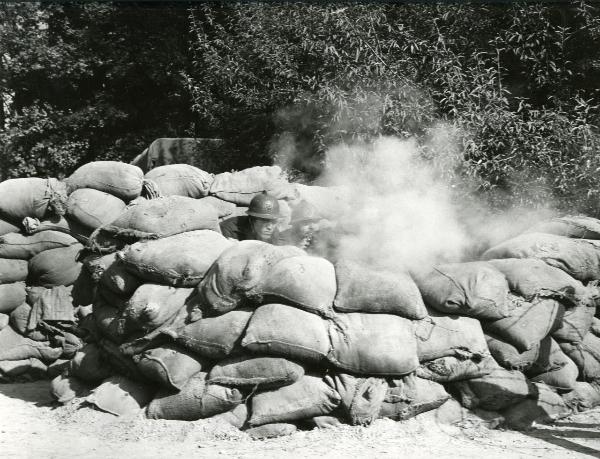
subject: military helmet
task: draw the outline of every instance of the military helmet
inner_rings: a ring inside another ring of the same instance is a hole
[[[305,200],[302,200],[295,206],[292,212],[290,224],[298,223],[308,221],[317,221],[322,219],[316,207]]]
[[[263,192],[263,193],[255,196],[250,203],[247,211],[247,215],[258,218],[273,220],[281,218],[279,211],[279,204],[276,198]]]

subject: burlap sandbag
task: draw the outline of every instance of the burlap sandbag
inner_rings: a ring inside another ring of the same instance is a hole
[[[1,219],[0,220],[0,236],[3,236],[10,233],[17,233],[21,231],[22,229],[20,225],[16,225]]]
[[[227,412],[218,414],[210,418],[217,422],[223,422],[234,427],[238,429],[242,429],[246,422],[248,417],[248,408],[246,404],[242,403],[231,410]]]
[[[342,260],[335,263],[337,289],[334,304],[335,309],[341,312],[360,312],[393,314],[412,319],[424,319],[427,315],[427,311],[418,288],[408,273],[402,271],[393,273],[375,270],[347,260]]]
[[[471,409],[479,407],[488,410],[495,411],[500,410],[517,403],[535,392],[535,388],[531,382],[526,378],[524,374],[518,371],[510,371],[498,367],[485,376],[451,383],[450,387],[455,394],[463,407]]]
[[[582,295],[586,293],[586,290],[581,282],[575,279],[561,269],[551,266],[538,259],[520,258],[507,258],[505,259],[491,260],[488,262],[505,275],[509,285],[510,290],[527,300],[530,301],[539,296],[555,298],[556,299],[567,299],[572,298],[576,295]]]
[[[47,378],[47,367],[41,360],[34,358],[28,358],[30,359],[0,361],[0,382],[29,381],[33,381]]]
[[[552,333],[552,337],[558,341],[575,342],[581,342],[585,336],[591,329],[592,323],[596,310],[596,304],[580,303],[577,306],[566,308],[559,328]]]
[[[251,438],[256,440],[273,438],[290,435],[297,431],[297,427],[295,424],[283,423],[273,423],[271,424],[267,424],[256,427],[250,428],[245,431]]]
[[[391,381],[384,400],[381,406],[379,417],[384,418],[389,418],[395,420],[405,420],[413,417],[421,413],[436,409],[448,400],[450,396],[445,390],[443,386],[435,382],[420,378],[411,375],[400,379],[396,379]]]
[[[83,165],[76,170],[66,180],[70,193],[82,188],[90,188],[110,194],[127,202],[140,196],[143,186],[143,172],[139,167],[124,163],[115,161],[95,161]]]
[[[594,317],[592,321],[592,324],[590,329],[590,333],[592,333],[596,336],[600,337],[600,319],[596,317]]]
[[[253,197],[263,192],[267,192],[277,199],[294,198],[294,191],[283,174],[280,166],[257,166],[234,172],[224,172],[215,176],[210,188],[210,194],[226,201],[232,202],[240,206],[248,206]]]
[[[99,278],[99,284],[102,289],[107,289],[116,294],[123,297],[131,296],[135,291],[139,287],[143,284],[143,280],[126,268],[125,264],[120,259],[116,259],[113,263],[106,267]]]
[[[499,366],[491,356],[478,354],[464,353],[457,356],[449,356],[443,357],[422,363],[417,369],[415,373],[417,377],[440,383],[445,383],[481,377],[489,374],[493,369]]]
[[[526,231],[526,233],[547,233],[571,238],[586,239],[592,239],[596,240],[600,239],[600,220],[586,216],[565,216],[551,219],[537,224]]]
[[[600,278],[600,248],[591,241],[583,239],[572,239],[556,235],[540,233],[528,233],[513,238],[487,250],[481,257],[485,260],[508,258],[534,258],[539,259],[551,266],[561,269],[576,279],[584,282],[595,279]]]
[[[19,334],[24,335],[28,332],[28,326],[29,318],[32,308],[27,302],[23,302],[23,303],[11,311],[9,318],[9,323],[13,329],[19,333]],[[23,292],[25,293],[25,288],[23,288]]]
[[[559,395],[544,384],[534,383],[534,389],[528,398],[508,408],[502,413],[504,417],[506,426],[513,429],[527,429],[534,423],[547,423],[572,414],[572,410],[568,407],[560,395]]]
[[[147,407],[146,416],[151,419],[163,419],[193,421],[209,417],[229,411],[242,402],[242,395],[236,388],[229,388],[215,384],[206,384],[206,373],[200,372],[190,379],[180,392],[175,392],[163,390],[159,391]]]
[[[431,312],[430,317],[413,322],[414,334],[416,338],[419,362],[423,362],[446,356],[455,356],[458,349],[475,354],[485,355],[489,352],[480,322],[473,318],[458,316],[447,316]]]
[[[108,224],[115,220],[124,210],[126,206],[125,202],[120,198],[105,192],[90,188],[82,188],[76,190],[70,194],[67,203],[67,217],[87,228],[94,230],[101,226]]]
[[[127,330],[132,331],[138,330],[147,333],[152,331],[158,328],[164,324],[184,307],[187,299],[194,289],[186,288],[176,288],[168,286],[155,284],[142,284],[135,292],[128,302],[126,307],[123,311],[123,316],[125,320]]]
[[[331,345],[327,322],[317,315],[290,306],[279,304],[268,304],[260,307],[255,311],[251,318],[241,345],[250,351],[260,354],[281,356],[291,360],[312,363],[322,363],[331,350]]]
[[[576,382],[573,390],[562,395],[564,401],[568,408],[572,409],[575,412],[579,412],[586,411],[600,405],[600,388],[597,382],[588,383],[586,382]]]
[[[101,410],[119,416],[136,415],[152,400],[155,390],[149,386],[138,381],[131,380],[124,376],[120,375],[115,375],[105,380],[97,387],[92,392],[86,399],[88,402],[93,404]]]
[[[0,361],[9,360],[23,360],[31,358],[35,358],[40,360],[47,364],[51,363],[59,358],[63,352],[62,348],[52,348],[48,342],[36,341],[20,335],[10,327],[6,327],[0,331]]]
[[[210,203],[217,211],[220,220],[233,216],[238,212],[240,208],[239,208],[233,203],[225,201],[213,196],[208,196],[203,198],[202,198],[204,203]],[[236,215],[246,215],[247,208],[243,208],[244,210]]]
[[[16,309],[25,302],[26,296],[26,288],[24,282],[17,282],[13,283],[0,285],[0,312],[5,313],[10,313]]]
[[[247,386],[256,387],[262,390],[267,389],[271,389],[292,384],[304,375],[304,368],[300,365],[287,359],[276,357],[262,357],[241,356],[231,358],[221,361],[214,365],[208,376],[208,381],[228,386]]]
[[[327,260],[323,258],[307,256],[285,258],[276,263],[273,267],[264,277],[258,288],[259,293],[273,302],[288,303],[311,312],[330,318],[333,314],[333,302],[336,292],[336,282],[334,266]]]
[[[82,244],[75,244],[68,247],[52,249],[40,253],[29,260],[29,269],[28,284],[33,285],[47,287],[59,286],[61,285],[68,286],[74,284],[81,272],[82,268],[82,264],[79,260],[80,253],[83,248]]]
[[[579,371],[575,363],[561,352],[564,361],[564,365],[561,368],[543,373],[529,378],[533,382],[543,383],[554,390],[560,392],[567,392],[573,390],[576,384]]]
[[[417,344],[413,332],[413,326],[410,320],[398,316],[385,314],[339,313],[330,324],[329,331],[332,348],[327,357],[334,366],[353,373],[377,376],[382,375],[404,375],[414,371],[419,365],[417,354]]]
[[[513,345],[501,339],[486,333],[486,340],[491,354],[498,363],[507,370],[517,370],[525,372],[537,362],[541,362],[550,363],[549,356],[552,344],[550,336],[545,337],[541,342],[534,345],[529,349],[524,351],[520,351]],[[545,364],[543,371],[549,368]]]
[[[311,375],[305,375],[293,384],[276,389],[255,394],[251,401],[251,416],[248,422],[249,426],[254,426],[282,422],[289,422],[331,413],[339,404],[341,400],[340,395],[319,377]]]
[[[171,196],[148,200],[141,200],[126,207],[119,217],[111,223],[100,228],[91,236],[93,242],[101,243],[101,236],[108,235],[130,243],[142,239],[153,239],[170,236],[189,231],[208,229],[220,233],[220,228],[218,224],[218,213],[210,203],[206,203],[201,199],[196,199],[179,196]]]
[[[0,214],[4,220],[19,226],[25,217],[30,217],[42,220],[47,217],[64,215],[67,196],[65,184],[53,178],[47,179],[30,177],[5,180],[0,183]]]
[[[72,246],[79,242],[70,235],[57,231],[47,231],[43,231],[30,235],[19,233],[11,233],[0,237],[0,257],[5,258],[24,260],[28,260],[40,253],[47,250]]]
[[[97,297],[93,305],[93,315],[94,323],[99,333],[105,337],[116,343],[121,344],[130,331],[127,328],[127,323],[120,310],[110,305],[102,297]]]
[[[245,299],[256,297],[261,284],[275,264],[281,260],[288,257],[304,255],[304,251],[298,248],[290,246],[277,247],[261,241],[247,240],[235,244],[223,252],[212,266],[200,284],[198,289],[208,308],[213,313],[220,314],[230,311],[241,305]]]
[[[233,353],[243,335],[252,314],[252,310],[242,309],[238,309],[216,317],[211,317],[203,318],[178,329],[168,328],[162,332],[169,335],[179,344],[197,355],[216,360],[222,359]]]
[[[28,270],[28,264],[26,260],[18,260],[14,259],[0,258],[0,284],[6,284],[23,281],[27,280]]]
[[[232,245],[232,242],[216,232],[208,230],[199,230],[182,233],[157,240],[138,242],[130,246],[118,255],[127,268],[137,276],[147,281],[180,287],[194,287],[202,280],[211,266],[223,251]]]
[[[0,313],[0,330],[4,328],[9,325],[10,321],[10,318],[9,314],[4,313]]]
[[[491,322],[482,322],[484,330],[512,344],[520,351],[524,351],[530,349],[561,326],[564,310],[563,305],[554,299],[537,299],[532,302],[527,302],[512,295],[511,302],[511,316]]]
[[[579,379],[588,382],[596,381],[600,380],[600,338],[589,332],[580,343],[572,343],[560,342],[559,345],[562,350],[577,366],[579,370]]]
[[[208,368],[208,362],[192,354],[179,346],[171,344],[165,344],[159,347],[144,351],[140,356],[134,356],[134,360],[137,364],[142,374],[150,381],[157,382],[162,388],[173,390],[181,390],[189,380],[190,378],[203,369]]]
[[[207,196],[211,185],[213,181],[213,175],[193,166],[186,164],[171,164],[157,167],[146,173],[145,179],[151,180],[156,184],[159,191],[162,196],[178,195],[193,198],[201,198]]]
[[[498,319],[508,316],[507,298],[509,290],[508,284],[503,274],[487,262],[469,262],[467,263],[456,263],[437,266],[429,271],[413,271],[413,277],[426,304],[440,312],[470,316],[482,319]]]

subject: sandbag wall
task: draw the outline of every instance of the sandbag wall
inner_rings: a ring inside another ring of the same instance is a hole
[[[148,418],[190,420],[219,416],[257,438],[289,434],[298,428],[343,423],[367,425],[380,417],[403,420],[436,408],[454,396],[465,407],[501,412],[509,426],[519,428],[591,407],[600,402],[600,328],[595,317],[598,292],[595,283],[600,277],[600,244],[585,239],[567,223],[550,225],[489,250],[480,261],[442,265],[414,272],[382,272],[339,257],[333,261],[308,255],[299,248],[225,239],[219,232],[219,220],[245,207],[253,195],[266,190],[293,207],[300,197],[320,203],[329,218],[335,219],[343,201],[341,191],[287,183],[279,168],[257,168],[214,176],[189,165],[161,166],[143,175],[137,167],[108,161],[85,164],[63,183],[32,179],[41,191],[16,205],[15,199],[0,202],[3,235],[0,239],[1,288],[7,288],[0,331],[0,373],[5,380],[52,376],[52,390],[59,403],[85,399],[101,409],[118,415],[144,410]],[[20,196],[20,189],[36,187],[0,182],[0,196]],[[587,238],[595,237],[596,220],[583,218]],[[555,252],[538,248],[547,241]]]

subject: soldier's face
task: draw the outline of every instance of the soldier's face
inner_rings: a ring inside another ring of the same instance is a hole
[[[316,221],[302,221],[304,222],[299,222],[296,227],[297,229],[297,233],[302,236],[304,237],[309,235],[313,233],[318,229],[318,225]]]
[[[252,217],[252,224],[253,230],[257,239],[264,242],[268,242],[272,237],[277,221],[273,220]]]

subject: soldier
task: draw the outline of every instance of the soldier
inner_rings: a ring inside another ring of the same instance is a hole
[[[293,245],[306,250],[311,245],[313,237],[318,229],[318,222],[323,219],[319,214],[317,209],[311,204],[303,200],[293,209],[290,222],[291,228],[281,233],[278,243],[282,245]]]
[[[221,232],[225,237],[240,240],[257,240],[270,243],[273,243],[279,239],[279,234],[276,227],[280,217],[278,200],[264,193],[255,196],[251,201],[246,216],[233,217],[225,220],[220,224]]]

